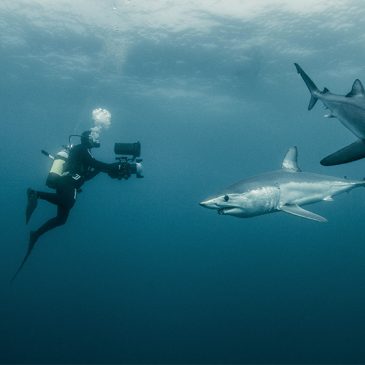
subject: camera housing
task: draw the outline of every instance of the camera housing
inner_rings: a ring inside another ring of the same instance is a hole
[[[120,164],[120,173],[117,178],[120,180],[124,178],[124,179],[128,179],[131,174],[135,174],[137,178],[144,178],[143,173],[142,158],[140,158],[141,149],[141,145],[139,141],[132,143],[114,143],[114,153],[117,155],[121,155],[116,157]]]

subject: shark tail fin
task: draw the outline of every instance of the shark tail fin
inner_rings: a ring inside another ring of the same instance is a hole
[[[319,89],[317,87],[314,83],[310,78],[297,63],[294,63],[295,66],[297,71],[300,75],[305,83],[311,94],[311,98],[308,106],[308,110],[311,110],[317,102],[318,98],[316,94],[320,93]]]
[[[314,106],[316,103],[318,99],[318,98],[312,95],[311,94],[311,98],[308,106],[308,110],[311,110]]]

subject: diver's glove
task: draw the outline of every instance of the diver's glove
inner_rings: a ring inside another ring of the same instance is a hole
[[[124,178],[127,179],[130,177],[131,173],[130,174],[129,164],[125,162],[116,162],[118,163],[113,163],[109,165],[109,170],[108,174],[111,178],[116,179],[120,179]]]
[[[112,178],[118,178],[119,174],[119,165],[121,164],[117,163],[111,163],[110,165],[109,163],[109,168],[108,175]]]

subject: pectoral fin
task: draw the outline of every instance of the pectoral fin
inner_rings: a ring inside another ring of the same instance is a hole
[[[291,214],[304,218],[317,221],[320,222],[327,222],[327,219],[321,216],[309,211],[304,209],[297,205],[285,205],[280,208],[280,209],[285,212]]]
[[[342,164],[358,160],[365,157],[365,143],[362,139],[355,142],[326,157],[322,159],[320,163],[325,166],[329,166]]]

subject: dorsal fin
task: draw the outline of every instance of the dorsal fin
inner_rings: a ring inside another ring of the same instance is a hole
[[[297,163],[297,153],[298,155],[297,147],[295,146],[290,148],[289,149],[286,154],[282,164],[282,169],[289,170],[293,172],[299,172],[301,171]]]
[[[352,89],[346,96],[346,97],[361,96],[365,96],[365,91],[363,86],[360,80],[358,79],[356,79],[353,84]]]

